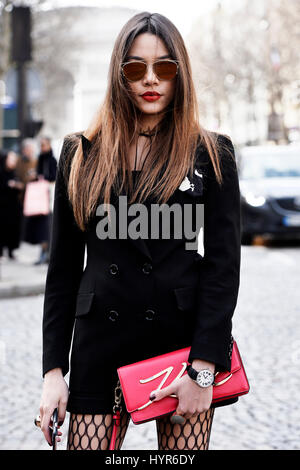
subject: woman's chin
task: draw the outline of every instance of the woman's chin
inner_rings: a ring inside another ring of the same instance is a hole
[[[162,112],[165,108],[165,106],[163,106],[157,103],[151,103],[143,102],[145,103],[138,102],[140,103],[136,103],[136,107],[138,108],[141,113],[146,114],[157,114]]]
[[[159,114],[165,110],[163,109],[165,108],[161,107],[151,105],[149,106],[140,106],[139,109],[141,113],[146,115]]]

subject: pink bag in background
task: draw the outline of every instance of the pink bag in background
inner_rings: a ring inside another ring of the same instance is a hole
[[[24,201],[23,212],[24,216],[46,215],[49,214],[50,204],[50,196],[49,181],[42,179],[27,183],[25,192]]]

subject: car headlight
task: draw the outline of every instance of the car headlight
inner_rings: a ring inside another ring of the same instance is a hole
[[[256,207],[262,206],[265,204],[266,200],[267,199],[263,196],[260,196],[256,195],[251,192],[249,192],[244,195],[245,199],[249,205]]]

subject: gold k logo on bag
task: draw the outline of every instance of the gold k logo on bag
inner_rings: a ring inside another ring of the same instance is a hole
[[[157,386],[156,390],[160,390],[161,389],[168,378],[173,371],[174,367],[170,366],[165,369],[150,377],[145,379],[139,379],[140,383],[147,383],[154,380],[164,374],[166,374],[165,375],[158,387]],[[178,374],[169,385],[175,380],[183,375],[185,371],[187,366],[187,362],[182,362],[182,368]],[[138,408],[136,411],[146,408],[148,406],[153,403],[150,399],[148,402]],[[176,395],[171,394],[170,397],[175,397],[176,399]]]

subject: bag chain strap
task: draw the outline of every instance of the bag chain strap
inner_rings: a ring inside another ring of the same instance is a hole
[[[116,385],[114,393],[115,399],[115,403],[113,407],[113,426],[111,439],[110,443],[109,450],[115,450],[116,441],[117,437],[117,430],[120,425],[121,418],[120,414],[122,410],[121,401],[122,390],[120,385],[120,381],[118,379],[117,387]]]
[[[121,402],[122,390],[120,384],[120,382],[119,379],[115,388],[114,394],[115,398],[115,403],[113,407],[113,413],[116,413],[117,409],[121,412],[122,410]]]

